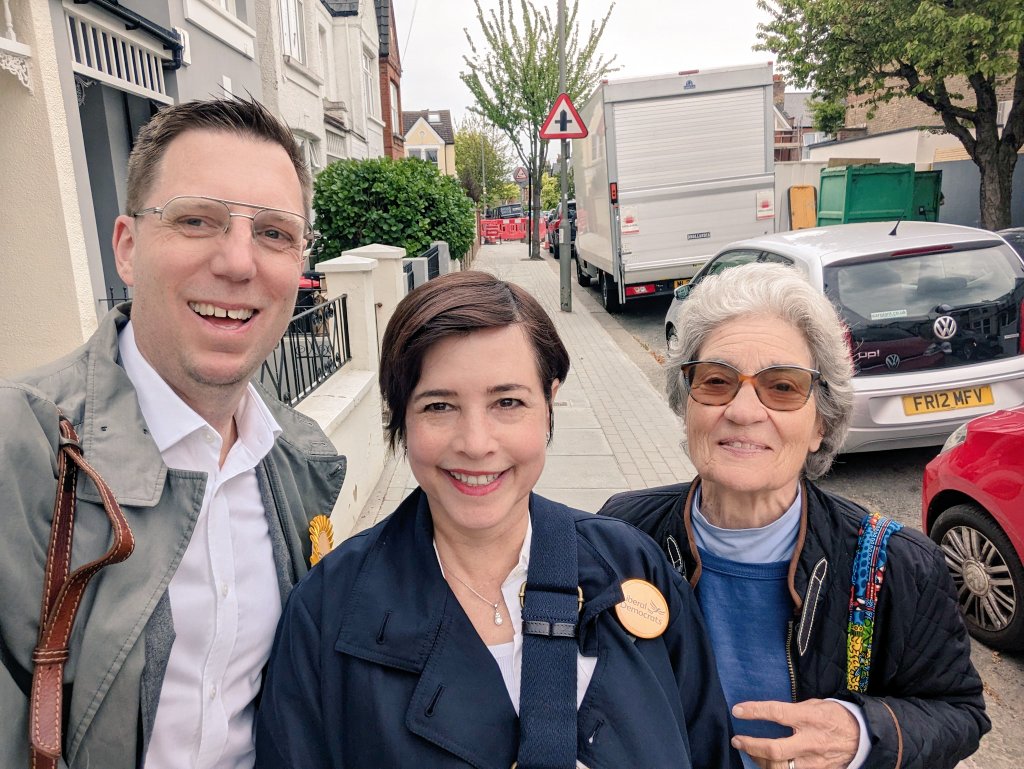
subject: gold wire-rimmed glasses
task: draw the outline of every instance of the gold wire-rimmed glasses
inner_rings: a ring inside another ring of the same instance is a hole
[[[131,215],[137,217],[150,213],[157,214],[162,222],[184,237],[192,239],[208,239],[227,233],[232,219],[236,217],[250,219],[253,241],[263,250],[271,253],[285,255],[300,262],[306,248],[311,248],[319,234],[305,217],[294,212],[242,202],[195,195],[174,196],[162,206],[147,207]],[[238,206],[257,210],[251,214],[240,213],[231,210],[230,206]]]
[[[694,360],[681,364],[683,381],[691,397],[700,404],[712,406],[726,405],[732,401],[745,381],[751,381],[758,399],[765,407],[777,411],[794,411],[801,408],[808,401],[815,384],[824,384],[819,371],[796,366],[777,365],[764,368],[750,375],[744,374],[732,366],[723,362]]]

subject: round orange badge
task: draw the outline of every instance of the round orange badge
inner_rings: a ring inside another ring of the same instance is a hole
[[[657,637],[664,633],[669,623],[669,614],[667,602],[663,595],[653,584],[641,579],[628,579],[621,586],[625,600],[615,606],[616,614],[620,622],[627,631],[636,637],[648,639]]]

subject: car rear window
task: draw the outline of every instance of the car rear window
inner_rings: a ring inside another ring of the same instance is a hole
[[[953,250],[833,265],[824,269],[825,291],[838,307],[850,330],[851,350],[859,375],[881,374],[957,366],[1019,354],[1020,314],[1024,291],[1024,268],[1016,255],[1002,245],[968,250]],[[939,325],[935,323],[942,317],[952,319]]]

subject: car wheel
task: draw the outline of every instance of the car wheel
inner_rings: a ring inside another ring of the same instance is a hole
[[[603,306],[608,313],[613,314],[617,313],[622,309],[619,301],[616,282],[608,273],[602,271],[600,274],[600,286]]]
[[[669,353],[674,355],[678,352],[680,343],[677,331],[673,325],[669,324],[666,329],[666,339],[667,349]]]
[[[995,649],[1009,651],[1024,650],[1024,569],[1009,539],[995,521],[982,509],[974,504],[960,504],[947,509],[937,519],[931,531],[931,537],[941,548],[952,574],[958,597],[969,630],[974,637]]]
[[[578,284],[582,287],[589,287],[591,283],[591,278],[590,274],[584,271],[581,265],[579,258],[577,256],[576,261],[576,275]]]

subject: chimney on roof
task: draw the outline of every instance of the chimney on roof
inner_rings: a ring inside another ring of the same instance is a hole
[[[773,105],[782,110],[784,105],[785,83],[781,75],[775,74],[773,77]]]

